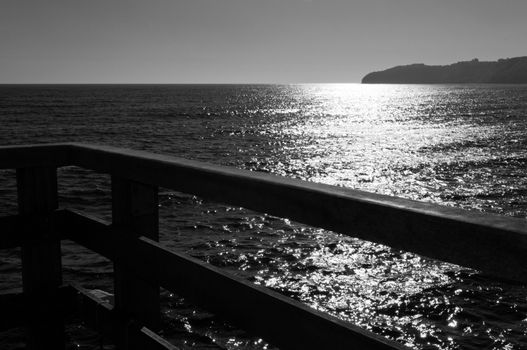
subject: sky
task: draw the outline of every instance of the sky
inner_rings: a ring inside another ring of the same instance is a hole
[[[0,0],[0,84],[15,83],[356,83],[367,73],[398,65],[414,63],[445,64],[476,58],[487,60],[527,55],[527,0],[234,0]]]

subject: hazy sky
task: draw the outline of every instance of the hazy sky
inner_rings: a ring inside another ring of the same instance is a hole
[[[406,63],[445,64],[477,57],[484,60],[527,55],[527,0],[185,0],[34,0],[0,0],[0,83],[228,83],[251,82],[357,82],[368,72]]]

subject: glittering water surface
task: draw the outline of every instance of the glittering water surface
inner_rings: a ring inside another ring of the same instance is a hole
[[[527,86],[495,85],[303,85],[184,86],[0,86],[0,145],[60,141],[79,141],[141,149],[247,169],[447,205],[527,218]],[[475,271],[435,261],[360,240],[235,207],[215,203],[188,195],[161,189],[160,204],[162,240],[175,249],[181,250],[322,310],[410,346],[423,349],[518,349],[527,347],[527,294],[524,287],[483,276]],[[164,335],[185,349],[189,347],[263,349],[271,346],[230,326],[172,294],[163,292],[165,323]],[[76,168],[64,168],[59,173],[61,204],[109,218],[108,178]],[[105,260],[71,243],[63,244],[65,276],[90,288],[110,290],[111,265]],[[1,256],[2,289],[14,288],[19,282],[17,252],[3,252]],[[15,211],[13,172],[3,172],[0,181],[1,208],[6,212]]]

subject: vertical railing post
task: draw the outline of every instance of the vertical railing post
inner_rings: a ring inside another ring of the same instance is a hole
[[[30,229],[24,233],[26,235],[21,250],[22,259],[23,289],[27,302],[26,306],[28,311],[27,325],[28,349],[64,349],[64,323],[60,309],[59,287],[62,283],[61,258],[60,240],[53,235],[51,221],[51,214],[58,207],[57,190],[57,176],[55,167],[17,168],[17,183],[19,212]]]
[[[158,190],[157,186],[148,185],[112,176],[112,220],[115,227],[121,229],[132,236],[145,236],[157,241],[159,237],[158,228]],[[127,319],[133,319],[153,330],[158,330],[160,321],[159,294],[159,286],[153,286],[140,279],[133,274],[122,264],[117,260],[114,264],[114,286],[116,311]],[[127,325],[118,326],[117,343],[118,349],[130,349],[134,347],[129,341]]]

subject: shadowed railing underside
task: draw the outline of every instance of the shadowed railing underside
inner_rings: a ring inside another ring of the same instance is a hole
[[[0,169],[17,169],[19,215],[0,219],[0,248],[22,247],[24,296],[8,295],[0,299],[0,305],[30,304],[32,312],[24,316],[30,348],[63,347],[62,314],[55,312],[56,317],[49,316],[52,311],[69,305],[65,300],[82,300],[83,312],[90,325],[98,318],[96,328],[109,330],[119,348],[172,347],[152,332],[159,327],[159,286],[178,293],[219,314],[282,348],[331,349],[403,349],[401,345],[310,308],[298,302],[229,274],[208,264],[173,251],[158,243],[158,186],[278,216],[440,260],[474,268],[493,275],[526,283],[527,221],[520,219],[472,212],[425,203],[220,166],[155,154],[107,147],[77,144],[49,144],[6,147],[0,147]],[[99,305],[81,288],[61,287],[60,239],[71,239],[112,260],[115,272],[115,306]],[[69,210],[58,210],[56,168],[72,165],[108,174],[112,177],[112,225]],[[65,293],[76,298],[60,297]],[[13,321],[22,319],[13,315]]]

